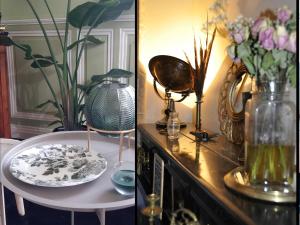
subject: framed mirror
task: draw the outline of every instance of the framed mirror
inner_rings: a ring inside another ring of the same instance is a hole
[[[242,144],[244,140],[244,116],[245,104],[247,100],[250,96],[251,86],[251,78],[248,73],[246,68],[244,65],[236,64],[232,64],[227,73],[223,84],[222,85],[219,96],[218,114],[220,123],[220,128],[221,132],[225,135],[228,140],[236,144]]]

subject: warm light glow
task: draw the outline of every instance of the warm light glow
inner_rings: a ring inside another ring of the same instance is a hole
[[[144,0],[140,0],[139,23],[139,59],[140,61],[146,69],[148,82],[153,83],[153,79],[148,68],[148,63],[151,58],[157,55],[170,55],[181,59],[187,61],[184,54],[185,51],[192,62],[194,61],[194,34],[199,46],[199,36],[201,36],[201,42],[205,43],[206,34],[199,31],[202,26],[202,23],[206,21],[207,10],[212,1],[178,0],[171,0],[167,1],[155,0],[150,1]],[[212,50],[204,87],[204,95],[207,90],[215,78],[223,61],[226,56],[226,52],[224,48],[229,43],[224,38],[216,37]],[[195,105],[196,96],[193,94],[182,103],[192,109]],[[164,88],[160,87],[158,88],[164,93]],[[171,94],[176,98],[180,98],[175,94]]]

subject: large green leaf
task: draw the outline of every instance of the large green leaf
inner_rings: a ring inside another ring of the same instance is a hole
[[[80,5],[74,8],[68,15],[68,21],[73,27],[80,28],[84,26],[91,26],[95,27],[103,22],[115,19],[125,10],[129,9],[133,3],[134,0],[102,0],[97,3],[93,2],[87,2]]]
[[[242,58],[243,63],[244,63],[247,68],[248,71],[251,75],[255,75],[256,73],[255,68],[252,62],[249,57],[244,57],[246,58]]]
[[[272,55],[272,52],[267,52],[264,56],[262,60],[262,67],[264,70],[268,70],[273,64],[274,63],[274,59]]]
[[[91,26],[100,15],[103,14],[104,10],[111,6],[120,3],[116,0],[108,0],[110,1],[98,2],[100,3],[92,2],[87,2],[80,5],[79,5],[69,12],[68,17],[68,21],[73,27],[80,28],[84,26]],[[95,24],[96,27],[99,24]]]
[[[50,56],[45,56],[38,54],[31,55],[31,51],[30,53],[26,53],[25,59],[30,60],[35,60],[31,65],[32,68],[39,68],[39,66],[42,67],[47,67],[53,65],[55,63],[52,57]]]
[[[82,42],[84,42],[86,39],[88,43],[92,43],[96,45],[102,44],[105,42],[101,40],[96,38],[96,37],[92,35],[89,35],[79,40],[74,42],[69,46],[68,47],[67,49],[69,50],[73,48]]]
[[[129,10],[132,5],[134,1],[135,0],[120,0],[120,3],[114,7],[112,7],[105,11],[103,15],[99,20],[97,23],[98,24],[102,23],[103,22],[113,20],[119,17],[124,10]]]
[[[251,51],[250,44],[247,42],[243,42],[243,43],[237,46],[237,54],[238,58],[243,58],[247,57],[251,55]]]
[[[132,76],[134,74],[131,72],[126,70],[118,69],[113,69],[108,72],[108,73],[100,75],[93,75],[91,79],[93,83],[94,82],[100,82],[104,79],[108,77],[117,78],[128,78]]]
[[[86,20],[89,15],[90,10],[94,7],[97,7],[98,5],[97,3],[93,2],[86,2],[76,7],[72,10],[70,12],[67,17],[68,22],[74,27],[79,28],[86,25]]]
[[[36,59],[36,61],[34,61],[31,65],[32,68],[47,67],[51,66],[55,63],[54,62],[53,60],[44,59],[40,58],[42,59]]]
[[[87,25],[90,26],[96,27],[97,26],[105,20],[101,19],[103,18],[105,12],[108,11],[112,10],[112,9],[120,4],[120,0],[103,0],[98,2],[98,6],[94,8],[92,8],[90,12],[89,17],[87,20]]]

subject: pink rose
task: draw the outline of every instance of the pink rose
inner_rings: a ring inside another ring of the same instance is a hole
[[[285,27],[283,26],[278,26],[276,30],[276,31],[273,36],[276,48],[280,49],[284,49],[285,48],[287,43],[289,39],[289,36],[287,31]]]
[[[266,19],[264,18],[259,18],[256,20],[255,21],[252,27],[251,28],[251,33],[254,38],[256,38],[258,33],[262,30],[266,29],[268,27],[268,23]]]
[[[232,32],[231,34],[233,38],[234,41],[238,44],[242,43],[244,41],[248,40],[249,36],[249,28],[247,27],[235,27],[235,28]]]
[[[296,31],[295,31],[291,33],[289,37],[289,39],[286,46],[286,50],[287,50],[293,53],[296,53]]]
[[[270,27],[264,30],[260,31],[259,36],[259,42],[262,46],[264,48],[268,50],[274,49],[274,43],[273,38],[274,28],[272,27]]]
[[[233,34],[233,38],[236,43],[239,44],[243,42],[243,37],[241,32]]]
[[[285,23],[289,20],[292,14],[292,13],[285,5],[283,8],[279,8],[277,12],[277,17],[280,22],[284,24]]]

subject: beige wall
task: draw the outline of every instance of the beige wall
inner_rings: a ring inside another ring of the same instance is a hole
[[[193,35],[195,30],[197,35],[199,23],[203,23],[206,19],[207,9],[214,0],[185,0],[184,3],[180,0],[163,0],[165,1],[155,0],[150,1],[144,0],[140,0],[139,19],[139,58],[140,62],[139,66],[145,69],[144,75],[147,82],[144,84],[145,88],[139,91],[141,96],[145,96],[143,99],[143,107],[139,113],[139,123],[151,123],[156,121],[162,117],[161,109],[164,107],[163,103],[156,95],[153,90],[152,83],[152,78],[148,68],[148,63],[151,58],[156,55],[163,54],[171,55],[185,60],[183,51],[187,51],[188,55],[193,55]],[[221,37],[217,37],[214,43],[213,52],[207,75],[208,79],[213,80],[207,89],[204,95],[204,101],[202,109],[202,123],[204,128],[219,132],[218,109],[218,101],[219,91],[226,73],[232,61],[227,56],[225,48],[229,44],[228,40]],[[285,4],[294,10],[296,2],[292,0],[228,0],[230,5],[228,14],[231,19],[241,14],[254,17],[267,8],[276,8]],[[195,97],[191,96],[182,103],[177,103],[176,107],[182,120],[189,122],[194,122],[193,116],[195,109]],[[295,92],[293,92],[293,99],[295,99]]]

